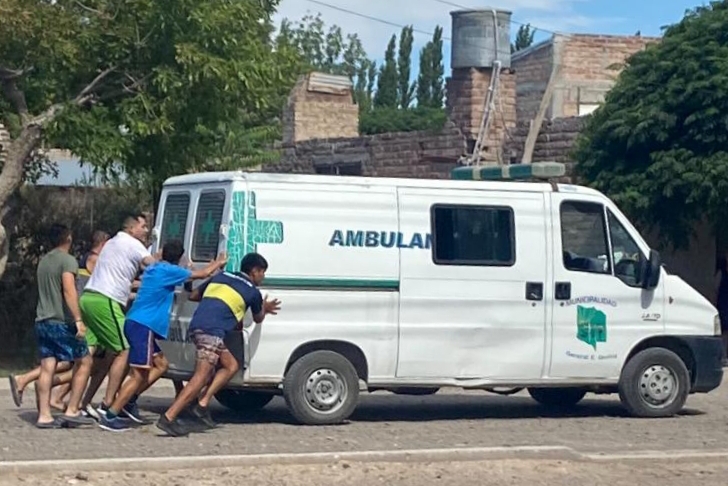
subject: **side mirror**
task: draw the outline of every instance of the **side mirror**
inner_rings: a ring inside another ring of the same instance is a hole
[[[642,288],[646,290],[651,290],[657,287],[660,278],[661,268],[661,258],[659,252],[652,250],[650,252],[649,260],[641,265],[641,276]]]

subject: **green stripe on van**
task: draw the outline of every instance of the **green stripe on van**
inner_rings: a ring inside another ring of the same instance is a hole
[[[294,289],[341,290],[378,290],[399,291],[399,280],[365,279],[347,279],[325,278],[297,278],[275,277],[266,277],[262,286],[264,288],[268,287]]]

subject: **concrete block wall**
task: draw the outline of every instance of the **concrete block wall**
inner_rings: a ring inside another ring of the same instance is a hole
[[[465,139],[459,129],[452,122],[448,122],[442,131],[434,132],[426,131],[414,132],[392,133],[358,137],[311,140],[283,145],[283,156],[279,163],[266,165],[261,169],[266,172],[313,173],[321,172],[328,173],[330,167],[359,167],[359,175],[380,177],[449,178],[451,170],[457,165],[457,159],[466,152]]]
[[[358,136],[359,113],[358,106],[354,103],[351,91],[339,94],[308,90],[308,76],[301,76],[291,91],[282,115],[283,127],[283,143],[289,143],[317,139],[354,137]]]

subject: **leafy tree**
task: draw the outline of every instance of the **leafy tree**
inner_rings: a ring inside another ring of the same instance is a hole
[[[396,57],[396,35],[393,35],[390,40],[386,51],[384,63],[380,71],[378,79],[377,90],[374,97],[374,107],[387,107],[396,108],[398,103],[398,77]]]
[[[270,39],[273,29],[271,19],[279,0],[253,1],[221,0],[203,2],[188,0],[5,0],[0,3],[0,111],[12,137],[0,175],[0,217],[7,211],[8,200],[21,184],[23,175],[41,145],[69,149],[83,160],[105,170],[120,162],[129,174],[141,174],[157,184],[170,175],[221,164],[225,157],[243,148],[256,137],[244,135],[257,127],[271,124],[291,86],[292,60],[290,48],[274,49]],[[4,227],[0,225],[0,276],[4,272],[9,240]]]
[[[414,85],[410,82],[411,70],[411,56],[413,41],[413,26],[403,28],[400,37],[397,66],[398,70],[398,98],[399,106],[404,109],[408,109],[413,99],[414,89]]]
[[[443,46],[443,27],[436,26],[432,41],[431,80],[431,94],[432,106],[440,109],[443,105],[445,96],[444,79]]]
[[[535,29],[531,28],[530,24],[520,26],[517,32],[515,42],[511,44],[511,52],[513,53],[525,49],[529,47],[533,44],[536,31]]]
[[[447,115],[443,109],[428,107],[419,107],[404,109],[393,107],[381,107],[361,114],[360,119],[360,133],[369,135],[382,133],[397,132],[405,132],[425,130],[436,131],[441,130],[444,126],[447,120]]]
[[[681,22],[666,29],[661,43],[651,45],[631,58],[602,106],[592,114],[578,142],[575,153],[579,175],[592,185],[608,194],[634,218],[648,227],[658,227],[666,242],[682,248],[686,243],[696,222],[704,218],[716,227],[723,226],[728,217],[728,104],[728,41],[725,28],[728,23],[728,2],[721,1],[689,11]]]
[[[328,29],[319,12],[316,16],[307,15],[294,24],[288,19],[282,20],[275,42],[278,49],[297,52],[299,59],[299,64],[296,69],[296,74],[312,70],[316,70],[328,73],[348,76],[354,85],[354,99],[361,106],[371,106],[371,91],[367,90],[368,74],[373,62],[369,59],[360,39],[357,34],[349,34],[345,36],[340,26],[332,25]]]
[[[416,87],[417,106],[427,107],[432,106],[432,79],[433,75],[432,70],[432,63],[433,51],[432,43],[428,42],[420,51],[419,64],[419,72]]]
[[[418,106],[422,106],[438,108],[442,108],[445,96],[444,83],[443,42],[442,37],[443,31],[442,27],[437,26],[433,35],[433,39],[422,48],[420,54],[420,63],[419,74],[417,84],[417,100]]]

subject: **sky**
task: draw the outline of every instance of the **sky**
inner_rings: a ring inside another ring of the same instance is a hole
[[[282,18],[298,20],[307,13],[315,14],[320,12],[327,25],[336,24],[343,28],[344,33],[358,33],[370,58],[381,61],[388,41],[392,34],[399,34],[401,28],[340,11],[320,4],[320,2],[399,25],[413,25],[416,30],[432,32],[436,25],[444,26],[444,37],[450,37],[450,11],[459,9],[447,3],[456,4],[468,8],[497,8],[511,11],[513,23],[511,33],[513,37],[520,23],[529,23],[538,30],[535,38],[536,42],[547,39],[553,32],[633,35],[639,30],[643,36],[660,36],[662,27],[679,21],[687,10],[702,4],[698,0],[431,0],[282,0],[276,18],[278,24]],[[413,66],[417,65],[417,52],[432,37],[415,31],[415,45],[413,51]],[[444,44],[445,72],[449,72],[449,58],[450,46],[446,39]]]

